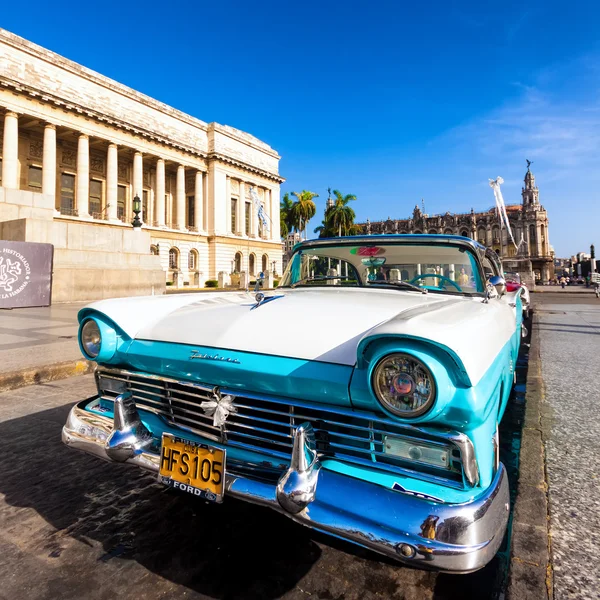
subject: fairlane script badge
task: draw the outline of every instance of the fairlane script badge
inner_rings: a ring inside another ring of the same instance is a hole
[[[223,362],[239,364],[241,363],[238,359],[219,356],[218,354],[210,355],[211,354],[202,353],[197,350],[191,350],[189,360],[209,360]]]

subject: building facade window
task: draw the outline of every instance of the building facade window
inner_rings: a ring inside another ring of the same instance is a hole
[[[150,251],[151,255],[159,255],[159,250],[158,246],[153,244],[153,245],[150,246]]]
[[[262,272],[266,272],[268,269],[268,256],[267,254],[263,254],[262,257]]]
[[[249,273],[251,276],[255,275],[255,266],[256,258],[254,254],[250,254],[249,259]]]
[[[63,214],[68,214],[72,215],[75,214],[74,206],[75,184],[75,176],[70,174],[63,173],[61,174],[60,201],[60,212]]]
[[[249,235],[251,231],[251,203],[247,202],[245,202],[245,231],[246,235]]]
[[[89,186],[89,210],[93,218],[97,218],[98,219],[102,218],[102,181],[91,179]]]
[[[191,195],[186,197],[186,227],[190,228],[191,227],[195,227],[195,219],[194,206],[195,196]]]
[[[240,273],[241,271],[242,259],[242,255],[239,251],[235,254],[234,263],[234,272],[236,273]]]
[[[117,191],[117,218],[121,220],[121,221],[125,221],[126,216],[125,212],[126,202],[126,187],[118,184]]]
[[[231,198],[231,232],[235,234],[237,231],[236,227],[237,225],[237,199],[233,198]]]
[[[177,248],[173,247],[169,249],[169,269],[172,270],[177,270],[179,267],[179,252]]]
[[[29,166],[28,173],[28,183],[29,187],[38,188],[42,188],[42,168],[34,166]]]
[[[197,250],[193,249],[189,252],[188,257],[188,270],[191,271],[196,271],[198,268],[198,254]]]

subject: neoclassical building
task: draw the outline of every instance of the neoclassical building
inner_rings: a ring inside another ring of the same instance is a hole
[[[517,257],[517,249],[510,240],[506,228],[502,228],[495,207],[485,212],[476,212],[472,209],[470,213],[457,214],[429,215],[425,214],[416,205],[411,219],[393,220],[389,218],[385,221],[361,223],[365,233],[373,234],[390,233],[409,233],[450,234],[470,237],[493,249],[508,263]],[[549,241],[548,220],[546,211],[539,201],[539,190],[535,184],[535,177],[528,166],[522,190],[522,204],[505,206],[515,241],[519,246],[518,256],[530,259],[536,281],[547,282],[554,276],[553,251]]]
[[[123,295],[164,292],[166,281],[177,286],[203,286],[206,280],[220,278],[227,283],[231,275],[244,271],[251,278],[261,270],[281,273],[282,254],[279,227],[280,184],[279,155],[270,146],[251,135],[231,127],[201,121],[0,28],[0,106],[1,172],[0,189],[0,239],[54,243],[53,301],[82,300]],[[136,195],[141,199],[141,230],[132,229],[132,203]],[[260,203],[268,221],[265,227],[256,214]]]

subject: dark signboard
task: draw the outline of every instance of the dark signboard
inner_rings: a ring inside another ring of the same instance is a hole
[[[53,244],[25,242],[0,241],[0,309],[42,306],[49,306],[51,302],[52,269],[53,261]]]

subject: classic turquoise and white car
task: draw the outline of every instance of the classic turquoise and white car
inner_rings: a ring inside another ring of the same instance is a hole
[[[272,508],[299,522],[413,565],[464,573],[481,568],[494,556],[504,536],[509,514],[509,492],[506,470],[499,460],[498,429],[511,390],[521,335],[522,312],[519,292],[507,293],[497,255],[469,238],[437,235],[383,235],[314,240],[297,245],[278,289],[262,293],[224,292],[103,300],[81,309],[79,339],[84,356],[97,362],[97,395],[73,406],[62,434],[65,444],[110,461],[128,463],[156,473],[159,482],[219,503],[233,497]]]

